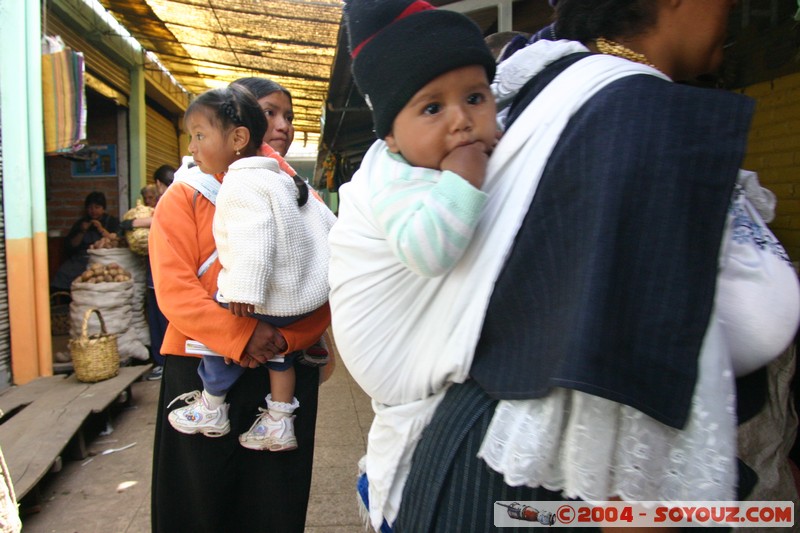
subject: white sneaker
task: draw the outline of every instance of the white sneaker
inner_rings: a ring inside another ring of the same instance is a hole
[[[192,434],[201,433],[208,437],[221,437],[230,432],[230,423],[228,417],[229,403],[224,403],[216,409],[210,409],[202,395],[201,391],[196,390],[181,395],[172,400],[167,407],[180,400],[184,400],[188,405],[171,411],[168,416],[169,423],[178,431],[185,434]]]
[[[261,451],[265,450],[272,451],[289,451],[297,448],[297,441],[295,435],[293,423],[295,416],[289,416],[275,420],[269,413],[268,409],[259,408],[260,413],[249,430],[239,436],[239,441],[242,446],[249,449]]]

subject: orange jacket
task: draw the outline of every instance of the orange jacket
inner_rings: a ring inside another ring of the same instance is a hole
[[[217,279],[221,266],[217,259],[199,279],[196,273],[216,249],[211,227],[216,206],[185,183],[175,182],[159,200],[153,219],[149,239],[149,250],[156,293],[159,307],[169,321],[161,350],[162,354],[185,355],[185,343],[187,339],[197,340],[213,350],[238,361],[257,324],[257,319],[236,317],[217,303],[213,297],[217,289]],[[327,304],[311,315],[284,328],[279,328],[288,345],[288,351],[306,348],[318,340],[330,323],[330,310]]]

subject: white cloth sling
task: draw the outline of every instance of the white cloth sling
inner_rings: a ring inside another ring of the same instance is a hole
[[[365,210],[347,209],[347,202],[363,206],[363,188],[356,182],[342,187],[340,217],[331,234],[331,299],[334,334],[344,363],[359,385],[372,397],[375,417],[369,434],[366,467],[369,484],[370,517],[373,527],[379,528],[384,518],[392,524],[397,514],[415,445],[450,384],[466,381],[493,287],[533,197],[546,162],[569,119],[595,93],[620,78],[638,73],[665,77],[655,69],[612,57],[599,55],[586,58],[569,67],[542,91],[498,144],[490,160],[483,189],[490,197],[472,242],[460,262],[448,275],[427,280],[400,268],[386,270],[387,263],[370,244],[375,226]],[[555,42],[540,47],[542,67],[560,57],[587,49],[575,43]],[[363,242],[353,248],[339,239],[339,233]],[[361,164],[369,169],[374,145]],[[386,294],[386,299],[375,299],[375,294]]]
[[[216,205],[216,199],[221,183],[213,176],[202,172],[198,166],[193,165],[193,157],[189,156],[184,156],[181,167],[174,173],[174,182],[185,183],[201,194],[213,204]],[[210,267],[217,258],[218,254],[216,248],[213,253],[203,262],[198,270],[197,275],[199,279]]]

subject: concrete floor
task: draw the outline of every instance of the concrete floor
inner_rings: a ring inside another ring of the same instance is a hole
[[[159,387],[159,382],[140,381],[133,384],[131,404],[113,410],[108,422],[109,434],[98,436],[87,443],[91,456],[81,461],[65,462],[61,471],[48,475],[38,486],[41,496],[38,509],[23,509],[23,532],[28,533],[145,533],[150,531],[150,484],[152,444]],[[365,453],[366,437],[373,415],[369,400],[340,363],[332,376],[321,388],[312,486],[305,533],[351,533],[364,531],[356,506],[355,484],[358,459]],[[127,449],[102,455],[103,451],[132,445]]]

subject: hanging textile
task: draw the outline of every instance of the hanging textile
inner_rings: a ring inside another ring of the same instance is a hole
[[[323,163],[323,178],[325,183],[325,187],[330,191],[336,191],[335,174],[337,163],[337,157],[333,152],[329,152]]]
[[[42,71],[43,110],[45,154],[69,153],[76,151],[83,147],[82,142],[86,137],[86,112],[84,78],[85,67],[83,54],[65,47],[60,37],[47,37],[43,38]]]

